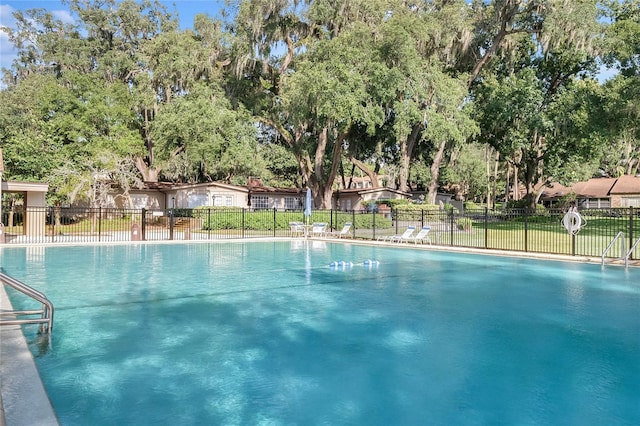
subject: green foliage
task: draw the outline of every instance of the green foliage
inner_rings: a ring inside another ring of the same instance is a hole
[[[473,226],[473,221],[469,218],[464,217],[456,219],[455,224],[456,222],[456,227],[460,230],[469,231],[471,230]]]
[[[484,148],[477,144],[467,144],[451,150],[449,163],[442,170],[440,178],[441,182],[448,188],[455,188],[456,192],[461,194],[466,199],[480,199],[486,191],[486,180],[484,155]]]
[[[397,207],[399,210],[406,211],[420,212],[421,211],[440,211],[441,207],[436,204],[432,204],[425,203],[421,204],[410,204],[402,205]]]
[[[251,125],[248,114],[240,110],[234,110],[226,99],[214,88],[200,84],[195,84],[190,93],[162,107],[159,111],[151,127],[151,135],[162,148],[159,152],[158,158],[168,162],[169,167],[167,171],[173,171],[170,176],[173,180],[180,181],[196,182],[205,177],[211,180],[231,182],[236,177],[240,177],[240,181],[246,182],[247,177],[261,174],[261,162],[256,159],[257,144],[255,127]],[[184,159],[182,168],[174,161]]]
[[[4,150],[6,177],[22,180],[48,180],[59,199],[67,198],[85,177],[60,178],[60,169],[76,170],[80,175],[99,170],[113,173],[117,168],[100,163],[106,152],[114,156],[112,164],[136,164],[139,180],[184,182],[223,181],[243,184],[248,176],[261,176],[264,182],[276,186],[312,186],[320,204],[328,204],[338,167],[354,159],[374,169],[386,166],[392,181],[436,191],[436,183],[456,189],[466,197],[479,200],[485,196],[486,176],[479,147],[464,144],[480,131],[479,142],[498,149],[503,169],[509,164],[518,166],[519,179],[531,188],[548,178],[568,183],[590,176],[599,167],[611,176],[637,173],[640,155],[638,122],[640,21],[637,0],[603,2],[550,0],[542,7],[535,2],[475,1],[454,0],[405,3],[398,0],[363,0],[302,2],[294,0],[243,0],[238,2],[234,21],[224,25],[199,14],[192,30],[183,30],[159,1],[68,1],[79,21],[67,25],[43,9],[16,14],[16,28],[3,30],[18,50],[18,60],[5,75],[5,85],[0,91],[0,146]],[[595,50],[601,51],[607,64],[620,66],[621,75],[602,86],[593,80],[578,81],[593,72]],[[597,5],[607,16],[602,25],[596,21]]]
[[[203,230],[237,230],[242,229],[243,225],[245,230],[275,230],[288,230],[291,222],[307,222],[302,212],[285,212],[269,210],[256,211],[233,208],[203,207],[194,210],[194,217],[203,218]],[[375,220],[375,228],[386,229],[391,228],[392,224],[391,220],[376,213],[374,220],[374,214],[354,214],[343,212],[315,211],[309,219],[309,223],[320,222],[330,224],[332,220],[334,229],[341,229],[346,222],[352,222],[355,229],[372,229]]]
[[[506,203],[506,209],[523,209],[529,211],[530,206],[528,200],[524,199],[519,200],[511,200]],[[549,216],[549,213],[545,206],[541,204],[535,204],[535,210],[534,214],[541,216]]]
[[[482,207],[478,204],[473,201],[465,201],[464,203],[464,207],[465,211],[468,210],[472,210],[476,211],[481,209]]]
[[[388,206],[393,209],[398,208],[400,208],[409,204],[409,200],[402,198],[398,199],[380,199],[376,201],[378,205],[382,204],[386,204]]]

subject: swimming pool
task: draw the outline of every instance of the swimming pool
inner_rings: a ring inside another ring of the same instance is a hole
[[[7,273],[44,291],[57,307],[51,350],[42,353],[32,344],[42,378],[62,425],[151,424],[348,424],[352,425],[479,424],[640,424],[640,270],[590,265],[323,242],[273,241],[205,244],[3,248],[0,259]],[[329,268],[331,261],[353,261],[352,267]],[[362,265],[367,258],[381,261],[377,267]],[[35,342],[34,327],[25,329],[28,340]]]

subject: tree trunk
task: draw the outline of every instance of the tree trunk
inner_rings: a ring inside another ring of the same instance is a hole
[[[519,170],[518,166],[514,165],[513,168],[513,193],[512,198],[515,202],[516,201],[520,200],[519,177]]]
[[[413,150],[423,128],[422,124],[420,123],[414,125],[410,133],[407,138],[401,141],[400,150],[400,159],[398,183],[398,190],[405,192],[408,190],[408,183],[410,163]]]
[[[140,157],[135,157],[135,165],[138,170],[141,174],[144,182],[148,182],[157,183],[158,181],[159,170],[156,169],[147,165],[144,160]]]
[[[372,170],[363,162],[353,157],[349,157],[349,159],[353,165],[357,167],[368,176],[372,184],[372,188],[379,188],[380,186],[377,174]]]
[[[430,169],[431,173],[431,181],[428,187],[428,195],[427,199],[430,204],[435,204],[437,194],[438,186],[439,172],[444,156],[445,149],[447,144],[446,141],[442,141],[439,146]]]

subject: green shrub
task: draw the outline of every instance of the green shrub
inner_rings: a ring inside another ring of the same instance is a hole
[[[427,204],[408,204],[399,207],[393,211],[396,219],[402,221],[412,221],[424,219],[428,221],[435,221],[445,218],[445,212],[441,210],[439,205]]]
[[[333,218],[333,228],[341,229],[346,222],[353,222],[355,217],[354,228],[369,229],[373,227],[374,214],[353,214],[349,212],[333,212],[333,217],[330,211],[314,211],[310,218],[306,218],[301,211],[284,212],[271,210],[263,210],[253,211],[234,208],[203,208],[193,215],[203,219],[203,230],[221,230],[236,229],[255,230],[275,230],[288,230],[291,222],[324,222],[330,225]],[[389,228],[393,225],[390,219],[378,214],[374,216],[376,228]]]
[[[405,199],[381,199],[376,202],[379,204],[385,204],[389,206],[389,207],[393,209],[398,208],[403,208],[406,206],[410,205],[409,200]]]
[[[482,208],[481,206],[476,203],[472,201],[465,201],[464,204],[464,209],[467,210],[478,210]]]
[[[454,214],[459,214],[459,210],[454,206],[450,204],[445,204],[444,206],[444,210],[449,214],[453,213]]]
[[[456,223],[456,227],[460,230],[469,231],[472,229],[472,220],[469,218],[461,217],[463,218],[458,218],[455,223]]]

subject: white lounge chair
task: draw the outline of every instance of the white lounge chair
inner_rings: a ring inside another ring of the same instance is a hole
[[[342,230],[329,233],[326,235],[331,236],[339,238],[345,237],[349,235],[352,224],[351,222],[346,222],[343,227]]]
[[[386,241],[393,242],[408,238],[412,235],[416,228],[415,226],[408,226],[404,233],[400,235],[383,236],[378,238],[377,240],[380,241]]]
[[[326,236],[326,233],[327,223],[313,223],[312,225],[311,232],[311,236],[321,237]]]
[[[419,240],[422,243],[427,242],[431,245],[431,240],[428,234],[431,230],[431,226],[423,226],[419,232],[414,236],[410,236],[406,238],[399,238],[399,242],[414,242],[414,244],[417,244]]]
[[[304,225],[302,222],[289,222],[290,230],[292,236],[304,236],[305,232]]]

